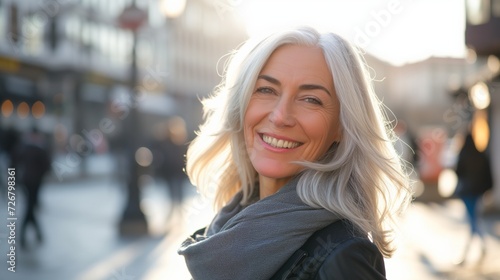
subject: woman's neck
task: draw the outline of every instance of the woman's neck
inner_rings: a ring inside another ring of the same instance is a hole
[[[266,197],[274,194],[282,188],[291,178],[287,177],[288,178],[281,178],[277,179],[275,178],[271,178],[259,175],[259,185],[260,199],[262,199]]]

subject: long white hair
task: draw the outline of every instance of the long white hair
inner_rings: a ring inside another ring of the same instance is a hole
[[[340,122],[341,140],[333,146],[317,162],[300,162],[306,168],[301,172],[297,188],[298,194],[304,202],[314,207],[322,207],[348,219],[361,229],[370,234],[374,243],[387,258],[395,251],[392,245],[392,227],[396,217],[411,201],[411,195],[408,177],[401,160],[393,146],[393,133],[386,120],[383,106],[374,92],[371,79],[364,60],[358,49],[336,34],[330,33],[321,34],[310,27],[300,27],[271,34],[263,38],[251,39],[241,46],[232,56],[221,83],[210,97],[203,100],[205,122],[201,125],[197,136],[190,145],[187,154],[187,172],[192,183],[201,189],[215,194],[215,206],[221,208],[237,191],[242,190],[246,202],[258,188],[256,182],[258,175],[251,164],[246,150],[243,132],[244,116],[259,73],[270,56],[278,47],[288,44],[320,47],[334,79],[335,91],[340,104]]]

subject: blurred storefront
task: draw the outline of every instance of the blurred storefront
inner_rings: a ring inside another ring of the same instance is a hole
[[[133,95],[129,86],[131,51],[134,42],[132,32],[119,26],[119,17],[125,7],[131,4],[131,0],[102,1],[84,0],[73,0],[65,1],[5,0],[0,2],[0,103],[1,113],[0,128],[14,127],[22,133],[35,126],[50,137],[56,158],[61,158],[64,165],[68,155],[75,154],[83,161],[93,155],[107,153],[123,144],[121,134],[132,105],[144,118],[136,133],[149,138],[149,128],[171,116],[179,116],[184,118],[191,138],[202,117],[199,99],[209,94],[220,80],[216,66],[220,58],[229,52],[246,38],[244,27],[232,13],[222,13],[208,0],[180,1],[185,6],[175,18],[165,14],[165,6],[179,1],[169,0],[137,0],[133,2],[147,14],[147,20],[137,32],[136,52],[137,58],[137,95]],[[73,173],[85,173],[85,164],[74,164]]]
[[[43,89],[43,84],[47,83],[50,76],[42,66],[25,63],[9,57],[0,56],[0,90],[2,93],[0,96],[0,104],[2,104],[2,115],[4,120],[12,116],[16,116],[21,119],[27,118],[31,111],[34,118],[40,119],[45,114],[46,110],[51,110],[46,105],[46,100]],[[20,127],[29,123],[25,123]]]

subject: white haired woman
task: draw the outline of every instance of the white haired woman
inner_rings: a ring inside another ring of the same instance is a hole
[[[264,38],[247,41],[232,57],[222,82],[212,96],[204,101],[205,122],[187,151],[187,172],[192,182],[201,189],[214,190],[218,213],[208,227],[197,231],[184,242],[178,252],[184,256],[193,279],[385,279],[384,257],[390,257],[394,251],[392,244],[392,232],[396,216],[411,200],[409,181],[401,159],[395,151],[391,129],[386,126],[381,104],[376,97],[362,57],[354,47],[334,33],[321,34],[308,26],[274,33]]]

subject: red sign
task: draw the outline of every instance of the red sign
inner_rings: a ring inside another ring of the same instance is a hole
[[[138,29],[147,19],[148,18],[147,13],[143,10],[134,5],[133,5],[126,7],[120,15],[118,19],[119,24],[122,28],[129,29],[134,31]]]

